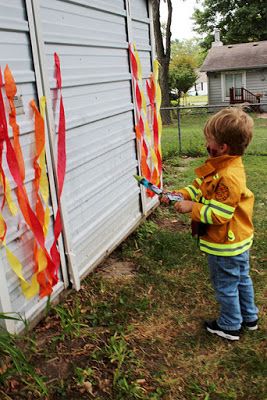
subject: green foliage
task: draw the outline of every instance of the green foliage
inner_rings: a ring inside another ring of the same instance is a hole
[[[82,385],[87,381],[91,382],[94,381],[94,373],[93,369],[89,367],[84,369],[79,367],[76,367],[75,370],[75,378],[79,385]]]
[[[206,35],[202,44],[204,48],[209,49],[214,39],[214,29],[219,27],[221,34],[221,39],[224,44],[244,43],[245,42],[265,40],[267,39],[267,9],[265,0],[240,0],[236,1],[228,0],[202,0],[202,9],[196,9],[193,15],[193,19],[195,20],[195,29],[198,33]]]
[[[187,92],[195,83],[197,78],[197,74],[195,70],[194,61],[190,55],[185,54],[182,56],[177,55],[173,58],[170,63],[169,72],[169,81],[171,89],[177,90],[178,96],[178,100],[182,94]]]
[[[21,321],[22,319],[21,317],[13,316],[17,314],[11,313],[13,314],[9,313],[0,313],[0,321],[1,319],[6,320],[12,320]]]
[[[184,56],[182,55],[187,55],[190,57],[191,61],[193,67],[198,68],[202,65],[203,62],[207,52],[202,49],[204,48],[200,46],[200,40],[195,38],[191,38],[193,39],[187,39],[181,40],[175,39],[175,40],[171,42],[171,57],[174,58],[178,56],[179,57]]]
[[[13,377],[20,376],[24,382],[26,386],[34,392],[39,395],[47,395],[47,389],[45,384],[43,378],[36,373],[35,370],[27,359],[24,353],[17,344],[17,340],[16,336],[9,333],[5,331],[0,328],[0,384],[5,384],[6,380]],[[0,313],[0,319],[6,319],[10,320],[23,321],[20,316],[14,316],[10,314]]]
[[[142,242],[146,240],[146,239],[150,237],[156,232],[158,228],[156,224],[152,221],[150,220],[146,220],[140,227],[137,232],[136,235],[139,241]]]
[[[111,336],[103,351],[113,366],[113,389],[116,394],[116,399],[120,400],[129,399],[144,399],[144,393],[142,387],[136,382],[133,379],[134,370],[136,365],[136,362],[134,354],[129,348],[128,344],[123,334],[119,335],[116,331],[113,336]]]
[[[60,323],[62,331],[60,336],[55,339],[57,340],[61,340],[66,338],[70,338],[79,337],[81,333],[81,328],[87,328],[86,324],[82,323],[82,319],[81,308],[78,300],[73,307],[67,308],[61,305],[57,305],[55,308],[55,312],[56,312],[60,319]]]

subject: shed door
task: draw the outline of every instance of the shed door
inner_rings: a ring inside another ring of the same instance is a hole
[[[63,199],[65,212],[66,236],[69,242],[73,271],[80,278],[87,274],[97,263],[126,237],[141,219],[140,190],[132,176],[137,173],[137,161],[133,114],[133,103],[128,52],[127,18],[124,0],[106,1],[83,0],[77,1],[41,0],[39,14],[44,45],[45,63],[47,67],[49,79],[49,87],[53,94],[55,87],[55,81],[53,73],[53,55],[56,51],[60,57],[63,81],[63,95],[66,115],[67,137],[67,169]]]
[[[151,108],[149,104],[149,100],[146,93],[146,80],[148,80],[151,74],[153,68],[152,64],[155,57],[153,44],[152,29],[151,25],[152,23],[152,15],[151,2],[144,0],[130,0],[128,3],[128,15],[130,23],[128,27],[129,39],[130,43],[135,43],[139,56],[142,68],[143,90],[146,97],[148,120],[150,115],[152,119]],[[144,213],[149,212],[158,202],[158,197],[156,196],[150,198],[145,195],[143,199],[143,205]],[[153,121],[149,121],[151,126],[152,122]]]

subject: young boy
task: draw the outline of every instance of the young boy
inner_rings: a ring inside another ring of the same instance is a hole
[[[254,293],[252,281],[249,275],[249,250],[253,241],[253,228],[252,219],[254,196],[252,192],[247,188],[245,172],[241,157],[252,139],[253,129],[253,120],[241,108],[229,108],[220,111],[210,118],[205,125],[204,131],[209,157],[204,164],[195,170],[197,178],[192,184],[179,191],[186,200],[175,203],[175,209],[181,213],[191,213],[193,224],[199,223],[199,249],[208,254],[208,261],[211,279],[220,308],[220,314],[217,320],[206,322],[205,326],[208,332],[230,340],[239,340],[241,326],[254,331],[258,328],[258,310],[254,302]]]

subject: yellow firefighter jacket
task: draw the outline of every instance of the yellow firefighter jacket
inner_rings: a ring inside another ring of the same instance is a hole
[[[183,194],[185,199],[194,201],[192,212],[192,221],[201,222],[208,225],[205,234],[199,238],[200,249],[204,252],[215,255],[224,256],[234,256],[242,253],[251,247],[253,239],[253,227],[252,218],[254,199],[254,194],[246,187],[246,177],[244,167],[240,156],[223,155],[218,157],[210,158],[201,166],[195,170],[197,177],[192,184],[179,191]]]

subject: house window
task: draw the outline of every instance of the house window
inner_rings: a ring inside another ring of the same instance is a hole
[[[235,89],[236,95],[240,95],[240,89],[241,87],[245,87],[245,74],[246,73],[243,72],[239,73],[227,73],[223,75],[223,100],[229,99],[230,97],[230,88],[234,87]]]

